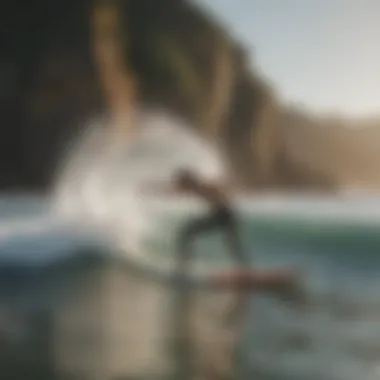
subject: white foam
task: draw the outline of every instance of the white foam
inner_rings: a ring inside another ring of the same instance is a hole
[[[157,231],[162,229],[162,219],[153,204],[155,195],[151,188],[170,185],[170,180],[175,170],[181,167],[191,168],[205,178],[221,178],[226,173],[223,161],[217,150],[195,133],[192,128],[180,121],[162,112],[145,111],[140,114],[135,128],[136,132],[133,139],[114,148],[108,146],[109,137],[107,131],[111,127],[103,118],[89,124],[86,133],[69,154],[59,178],[56,193],[57,197],[56,209],[59,215],[75,219],[80,218],[88,223],[100,225],[112,235],[118,248],[142,261],[152,261],[145,243],[148,237],[151,240],[158,237]]]
[[[34,218],[22,219],[18,218],[13,220],[9,220],[5,222],[0,224],[0,242],[12,238],[19,236],[29,236],[38,235],[44,232],[47,232],[57,228],[61,228],[64,223],[56,218],[49,216],[38,218]]]

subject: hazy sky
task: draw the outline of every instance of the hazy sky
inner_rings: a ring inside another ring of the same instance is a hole
[[[274,83],[283,99],[301,103],[317,111],[335,111],[358,115],[369,113],[380,113],[380,0],[195,0],[205,6],[228,26],[232,28],[233,32],[252,52],[252,64],[257,65]]]

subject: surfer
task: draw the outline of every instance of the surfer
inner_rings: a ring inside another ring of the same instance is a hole
[[[239,236],[238,225],[237,218],[233,209],[232,204],[225,190],[222,186],[203,181],[194,173],[189,170],[184,169],[177,172],[174,179],[176,190],[183,192],[187,192],[195,195],[208,203],[211,209],[208,215],[191,220],[180,233],[179,242],[179,255],[181,270],[189,260],[191,243],[201,234],[218,230],[222,231],[227,240],[230,253],[234,259],[241,267],[245,267],[247,263]]]
[[[189,170],[183,169],[177,172],[175,176],[174,182],[176,190],[193,194],[205,201],[209,205],[211,210],[207,215],[194,219],[187,223],[180,233],[178,250],[179,268],[180,272],[186,271],[191,251],[191,246],[194,241],[199,235],[217,230],[221,230],[226,238],[230,253],[241,269],[246,269],[247,261],[239,236],[238,223],[236,215],[231,202],[225,188],[219,184],[211,183],[201,180],[196,174]],[[226,322],[229,324],[238,321],[244,313],[247,302],[247,294],[237,289],[237,297],[233,299],[232,304],[228,313]]]

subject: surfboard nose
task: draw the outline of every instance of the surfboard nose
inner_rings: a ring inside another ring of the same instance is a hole
[[[308,299],[305,289],[301,281],[301,277],[297,271],[290,269],[282,269],[264,270],[232,270],[215,273],[212,277],[212,281],[216,286],[220,288],[242,292],[257,292],[271,294],[284,301],[300,308],[307,307]]]

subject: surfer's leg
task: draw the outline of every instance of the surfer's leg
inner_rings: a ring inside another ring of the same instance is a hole
[[[227,211],[222,217],[221,222],[224,228],[224,233],[230,253],[234,259],[237,261],[240,266],[244,267],[248,264],[247,259],[240,236],[239,232],[238,223],[235,216],[232,211]]]
[[[236,218],[234,214],[231,210],[227,210],[221,215],[221,219],[228,247],[232,257],[238,264],[241,269],[245,269],[248,263],[247,257],[243,248],[243,245],[239,235],[239,226]],[[226,321],[228,324],[235,325],[243,321],[243,318],[246,312],[248,304],[248,294],[240,289],[237,289],[237,293],[233,298],[227,315],[226,316]]]
[[[225,233],[230,250],[230,252],[233,257],[238,263],[240,269],[245,269],[248,263],[247,258],[243,249],[242,243],[239,236],[237,225],[235,222],[231,222],[226,225]],[[226,322],[233,325],[242,322],[248,306],[248,301],[249,297],[247,293],[238,289],[236,295],[232,300],[232,304],[230,305],[230,309],[227,315],[227,320]]]
[[[179,262],[181,269],[185,269],[184,266],[188,263],[191,253],[192,245],[194,241],[198,236],[215,228],[219,226],[219,220],[213,215],[207,217],[203,217],[195,220],[186,225],[184,229],[180,232],[178,248]]]

